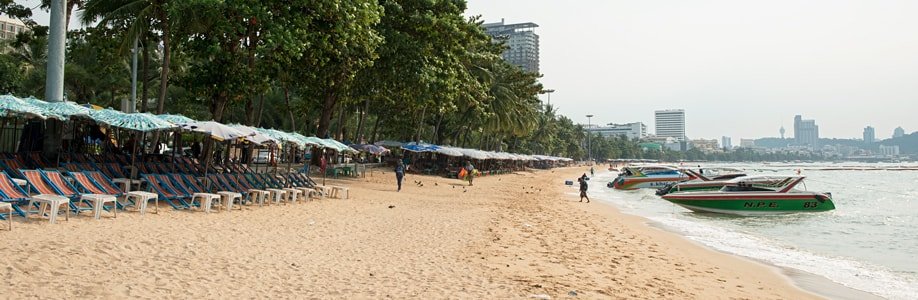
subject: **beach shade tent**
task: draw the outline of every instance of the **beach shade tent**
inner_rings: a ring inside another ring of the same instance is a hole
[[[407,151],[421,153],[430,152],[434,152],[440,148],[439,146],[430,144],[412,142],[414,143],[403,144],[400,148]]]
[[[173,130],[178,129],[177,125],[163,120],[149,113],[125,113],[108,108],[100,110],[93,110],[89,112],[89,117],[98,123],[112,127],[141,132],[141,141],[144,140],[146,132]],[[131,161],[132,174],[128,175],[133,179],[135,175],[134,172],[137,153],[137,143],[132,150]]]
[[[358,153],[358,151],[336,140],[329,138],[327,139],[321,139],[329,146],[326,148],[330,148],[338,152],[343,154],[346,153]]]
[[[406,144],[401,142],[388,140],[384,140],[382,141],[378,141],[374,143],[374,145],[388,147],[401,147]]]
[[[59,116],[64,118],[81,117],[88,117],[91,109],[85,107],[72,102],[63,101],[61,102],[48,102],[37,99],[33,97],[28,97],[21,100],[42,109],[43,113],[50,117],[55,117]]]
[[[255,128],[239,124],[230,124],[229,126],[246,135],[242,138],[249,142],[258,145],[276,144],[280,143],[280,141],[269,136],[256,130]]]
[[[449,147],[443,146],[439,146],[437,150],[432,151],[435,153],[453,157],[460,157],[464,156],[463,152],[460,151],[456,148]]]
[[[177,129],[178,125],[168,122],[148,113],[125,113],[108,108],[100,110],[94,110],[89,112],[88,116],[92,119],[99,123],[118,128],[142,132],[146,132]]]
[[[46,110],[27,101],[11,95],[2,95],[0,98],[0,112],[5,116],[32,118],[38,118],[42,119],[53,118],[61,120],[66,120],[67,118],[63,116]]]
[[[381,155],[392,151],[384,147],[371,144],[354,144],[349,146],[357,151],[369,153],[375,155]]]
[[[200,121],[198,122],[194,122],[182,124],[180,126],[183,130],[193,132],[205,134],[217,142],[226,142],[233,141],[253,134],[247,134],[232,127],[215,121]],[[207,178],[210,166],[210,160],[206,160],[204,168],[205,170],[205,178]],[[211,182],[208,181],[207,190],[210,190],[210,186]]]
[[[165,121],[178,125],[197,122],[196,120],[187,117],[179,114],[161,114],[155,116]]]
[[[211,138],[217,141],[223,142],[224,141],[230,141],[252,135],[250,134],[246,134],[230,126],[213,121],[205,121],[201,122],[194,122],[182,124],[180,126],[183,130],[207,134]]]

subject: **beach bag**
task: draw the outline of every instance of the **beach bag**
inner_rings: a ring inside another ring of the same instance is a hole
[[[465,168],[462,168],[458,174],[458,178],[461,179],[465,178],[467,174],[467,170],[466,172]]]

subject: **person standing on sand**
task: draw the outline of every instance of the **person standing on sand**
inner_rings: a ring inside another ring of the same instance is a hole
[[[580,202],[583,202],[584,197],[587,201],[587,203],[590,203],[590,200],[587,195],[588,186],[586,173],[585,175],[584,173],[578,180],[578,181],[580,185]]]
[[[473,174],[474,167],[469,160],[468,162],[467,160],[465,167],[464,167],[466,171],[466,178],[469,182],[469,186],[473,186],[473,182],[474,172]]]
[[[590,171],[591,175],[590,177],[594,177],[595,176],[594,167],[591,166],[591,167]]]
[[[404,176],[405,168],[405,167],[404,163],[400,160],[398,160],[395,168],[395,172],[396,176],[398,189],[396,190],[400,192],[402,185],[402,181]]]

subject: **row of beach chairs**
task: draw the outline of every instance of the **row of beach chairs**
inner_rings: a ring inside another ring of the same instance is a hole
[[[320,187],[306,175],[301,173],[290,173],[277,176],[264,173],[220,173],[199,177],[191,174],[175,173],[158,174],[154,173],[141,174],[141,181],[146,183],[146,191],[126,191],[130,186],[130,181],[125,183],[125,188],[119,187],[108,175],[96,170],[69,170],[65,174],[58,170],[16,169],[22,179],[16,178],[5,170],[0,173],[0,211],[8,211],[6,217],[0,215],[0,219],[8,219],[10,228],[13,213],[28,219],[28,214],[37,214],[42,217],[47,216],[53,224],[62,211],[68,220],[70,212],[79,213],[91,210],[97,220],[105,210],[117,218],[117,211],[132,206],[144,214],[149,201],[155,201],[158,210],[158,200],[163,200],[176,210],[197,208],[209,213],[213,208],[232,210],[235,205],[263,205],[273,203],[294,203],[312,198],[323,198],[348,189],[341,187]]]

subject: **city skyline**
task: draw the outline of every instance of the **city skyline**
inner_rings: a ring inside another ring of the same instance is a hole
[[[779,137],[779,128],[792,126],[794,115],[801,114],[820,122],[820,137],[859,139],[866,124],[876,128],[878,139],[886,139],[899,126],[906,128],[906,134],[918,129],[918,120],[910,116],[918,107],[918,62],[918,21],[907,12],[918,10],[918,1],[839,1],[821,0],[805,2],[783,0],[764,3],[720,0],[684,2],[660,1],[639,2],[584,0],[573,4],[542,0],[515,0],[497,1],[469,0],[467,16],[481,15],[482,22],[531,22],[539,24],[542,81],[547,89],[553,89],[552,104],[577,123],[586,123],[586,114],[594,114],[593,122],[599,124],[634,122],[652,123],[654,110],[682,108],[692,117],[686,119],[686,135],[691,138],[750,137]]]

